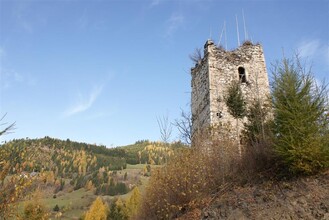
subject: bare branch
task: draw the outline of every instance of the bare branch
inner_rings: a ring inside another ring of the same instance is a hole
[[[0,131],[0,136],[2,136],[2,135],[10,133],[10,131],[14,130],[15,128],[15,126],[16,122],[13,123],[8,126],[3,130]],[[0,122],[1,121],[5,118],[6,114],[5,114],[0,118]],[[8,123],[4,123],[0,124],[0,126],[8,125],[6,124]]]
[[[180,134],[180,139],[184,142],[189,145],[191,144],[191,139],[192,139],[191,135],[192,127],[191,113],[189,112],[184,112],[184,110],[181,110],[181,117],[180,119],[176,119],[174,123],[173,124],[178,130]]]
[[[201,48],[196,48],[193,54],[190,54],[189,57],[195,64],[198,64],[200,60],[201,62],[202,58]]]
[[[157,118],[157,122],[159,127],[161,138],[161,139],[164,143],[168,143],[170,139],[172,132],[172,126],[168,119],[168,115],[164,115],[166,116],[158,117]]]

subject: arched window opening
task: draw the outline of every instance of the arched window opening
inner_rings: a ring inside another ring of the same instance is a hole
[[[243,67],[239,67],[238,69],[239,77],[239,81],[242,83],[246,83],[247,82],[246,78],[245,69]]]

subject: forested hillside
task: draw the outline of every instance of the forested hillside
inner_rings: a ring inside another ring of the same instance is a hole
[[[138,141],[134,144],[128,146],[113,148],[107,148],[104,146],[76,142],[69,140],[61,140],[48,137],[38,139],[19,139],[11,141],[0,146],[0,169],[1,173],[0,184],[0,201],[2,204],[0,208],[0,212],[9,212],[4,209],[14,210],[12,204],[18,204],[23,201],[36,189],[40,190],[44,198],[55,199],[51,202],[45,200],[45,204],[52,204],[58,196],[65,197],[68,204],[58,208],[65,210],[69,207],[72,209],[72,200],[75,194],[81,195],[81,201],[85,201],[77,208],[90,206],[90,200],[96,196],[116,196],[126,194],[146,180],[146,178],[151,175],[151,165],[162,165],[179,149],[186,146],[180,143],[166,144],[160,142]],[[131,166],[127,169],[127,165]]]

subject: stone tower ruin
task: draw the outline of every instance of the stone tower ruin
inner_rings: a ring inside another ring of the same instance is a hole
[[[229,87],[233,81],[238,81],[241,85],[241,89],[248,106],[255,100],[266,101],[270,92],[268,78],[263,50],[260,44],[255,45],[250,42],[245,43],[236,49],[231,51],[227,51],[220,47],[217,47],[212,40],[208,40],[204,46],[204,57],[191,69],[192,81],[191,79],[192,94],[191,98],[192,126],[192,135],[197,131],[206,128],[213,127],[217,125],[231,124],[235,125],[235,119],[230,114],[225,103],[225,99]]]

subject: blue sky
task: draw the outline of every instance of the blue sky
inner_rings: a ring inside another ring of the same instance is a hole
[[[126,145],[142,139],[159,140],[160,135],[156,118],[168,114],[170,121],[179,118],[180,108],[188,110],[190,102],[190,69],[193,65],[188,56],[198,47],[202,48],[208,37],[218,42],[224,22],[226,23],[228,49],[237,48],[237,39],[235,16],[238,15],[241,41],[244,40],[242,9],[244,12],[247,32],[250,39],[263,45],[269,74],[271,64],[282,57],[282,50],[287,58],[296,51],[313,66],[314,74],[319,81],[328,80],[329,64],[329,1],[312,0],[306,1],[269,1],[171,0],[56,0],[0,0],[0,115],[8,114],[3,122],[16,122],[16,132],[2,137],[1,141],[24,137],[34,138],[48,136],[110,146]],[[171,140],[176,139],[177,134],[175,130]]]

